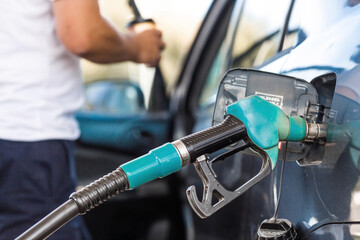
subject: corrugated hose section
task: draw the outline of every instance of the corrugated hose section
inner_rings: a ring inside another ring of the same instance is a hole
[[[87,186],[70,195],[70,199],[76,202],[78,206],[80,214],[84,214],[100,204],[105,201],[111,198],[119,193],[124,191],[124,190],[128,189],[128,180],[126,174],[120,167],[112,172],[106,175]]]

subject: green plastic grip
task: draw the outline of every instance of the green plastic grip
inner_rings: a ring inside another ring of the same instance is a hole
[[[294,116],[288,116],[288,117],[290,124],[289,134],[287,138],[279,140],[286,140],[294,142],[299,142],[305,139],[306,135],[306,123],[304,119],[300,117]]]
[[[175,147],[171,143],[167,143],[157,148],[152,150],[147,154],[135,159],[120,166],[124,171],[128,177],[129,185],[130,189],[134,188],[150,181],[160,177],[164,177],[181,169],[182,162],[180,157]]]
[[[275,167],[278,155],[278,144],[280,140],[297,141],[302,141],[306,136],[306,123],[303,118],[294,116],[286,116],[282,110],[274,104],[270,103],[258,96],[251,96],[238,101],[232,104],[227,107],[227,113],[233,115],[243,122],[247,129],[248,135],[252,142],[267,153],[270,158],[273,168]]]

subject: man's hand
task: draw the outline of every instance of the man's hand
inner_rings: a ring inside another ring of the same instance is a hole
[[[158,30],[153,27],[144,28],[135,26],[129,29],[129,37],[130,37],[129,41],[133,42],[137,47],[138,50],[136,58],[132,61],[139,63],[146,63],[150,67],[154,67],[158,65],[161,57],[161,51],[165,48],[165,44],[162,40],[162,33]],[[147,25],[149,24],[143,23],[139,23],[139,25],[145,24]],[[141,30],[138,29],[141,28]]]
[[[161,55],[161,51],[164,47],[164,43],[162,40],[160,31],[156,29],[150,29],[139,32],[130,29],[128,33],[120,33],[113,27],[101,16],[97,0],[55,0],[53,3],[53,8],[56,24],[56,31],[60,40],[65,46],[71,52],[90,61],[98,63],[112,63],[124,61],[133,61],[139,63],[144,63],[150,66],[157,66],[160,60]]]

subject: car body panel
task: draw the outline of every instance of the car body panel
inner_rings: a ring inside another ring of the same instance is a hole
[[[360,219],[359,184],[359,163],[360,149],[356,139],[360,128],[360,79],[359,54],[360,38],[356,33],[360,32],[360,6],[351,7],[343,5],[337,9],[333,8],[333,12],[337,17],[318,28],[304,39],[287,54],[276,60],[262,67],[261,70],[284,74],[303,79],[310,82],[315,78],[326,73],[334,72],[337,76],[335,93],[331,109],[334,116],[329,125],[329,135],[323,159],[319,165],[309,166],[301,166],[295,162],[288,162],[285,167],[282,194],[279,211],[279,218],[285,218],[291,221],[304,239],[325,239],[318,236],[327,236],[327,239],[351,239],[355,236],[359,236],[358,223]],[[260,224],[262,220],[271,217],[277,203],[278,185],[281,168],[279,163],[272,176],[259,186],[254,187],[252,197],[242,201],[252,206],[256,203],[263,210],[256,209],[262,219],[254,214],[249,215],[250,225]],[[307,15],[306,21],[311,22],[308,18],[313,17],[312,24],[322,15],[319,11],[326,12],[328,4],[340,6],[343,1],[320,1],[321,3],[315,12],[320,15],[311,15],[311,11]],[[342,128],[342,132],[347,131],[350,136],[340,137],[338,133],[333,133]],[[253,227],[248,227],[249,236],[255,236]],[[355,125],[350,131],[348,125]],[[339,227],[342,223],[346,227]],[[266,194],[265,198],[260,197]]]
[[[328,141],[320,164],[309,166],[301,166],[296,162],[287,162],[285,166],[282,194],[279,210],[278,217],[289,219],[295,227],[301,239],[351,239],[359,237],[360,205],[359,196],[359,162],[360,150],[358,142],[358,137],[360,126],[359,108],[360,104],[360,79],[359,55],[360,37],[356,33],[360,32],[360,5],[349,6],[343,1],[304,1],[294,6],[307,11],[301,24],[298,44],[284,54],[280,53],[258,69],[270,72],[283,74],[303,79],[309,82],[321,75],[329,73],[335,73],[337,78],[335,92],[332,102]],[[196,215],[194,220],[198,230],[195,239],[253,239],[256,235],[257,227],[264,220],[272,217],[278,200],[281,165],[279,162],[273,173],[238,199],[208,219],[198,220]],[[255,157],[237,154],[231,162],[224,162],[218,171],[219,179],[230,188],[234,188],[245,179],[255,175],[260,167],[260,161]],[[199,114],[198,121],[195,126],[198,131],[207,124],[204,115]],[[207,234],[206,229],[212,229],[211,234]],[[214,225],[221,223],[220,226],[214,230]],[[200,187],[198,180],[192,179]],[[226,232],[220,228],[227,228]]]

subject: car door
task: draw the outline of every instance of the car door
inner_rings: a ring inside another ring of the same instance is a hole
[[[283,23],[286,28],[278,32],[286,32],[283,39],[289,42],[265,59],[261,49],[263,43],[272,38],[271,34],[238,54],[231,55],[227,54],[213,62],[202,89],[193,103],[193,132],[210,126],[212,110],[218,82],[225,69],[236,67],[250,67],[276,73],[280,73],[303,79],[314,84],[322,98],[332,93],[328,89],[335,88],[330,114],[328,144],[324,145],[320,156],[313,162],[287,162],[285,166],[283,187],[278,216],[290,220],[298,233],[299,239],[355,239],[359,238],[358,225],[358,185],[359,173],[358,169],[359,155],[357,132],[360,127],[358,111],[359,105],[359,57],[359,38],[353,34],[359,31],[359,8],[358,1],[292,1],[289,5],[294,7],[288,11]],[[228,206],[204,221],[195,216],[193,217],[196,239],[255,239],[258,227],[262,221],[273,216],[278,199],[281,164],[278,164],[273,173],[267,178],[251,189]],[[240,154],[224,162],[218,170],[218,177],[227,188],[233,189],[245,179],[255,175],[260,166],[254,157]],[[198,189],[202,187],[197,175],[190,170],[186,177],[187,185],[197,183]],[[256,62],[260,57],[266,61]],[[263,49],[270,51],[265,45]],[[215,76],[213,82],[210,76]],[[201,98],[202,93],[207,97]]]
[[[311,164],[311,162],[304,165],[295,162],[287,163],[284,174],[284,186],[283,197],[280,203],[280,213],[282,217],[290,219],[296,227],[302,239],[359,239],[359,205],[356,199],[359,191],[359,148],[357,135],[360,128],[359,117],[359,65],[359,39],[352,34],[359,31],[360,23],[358,2],[346,1],[323,1],[313,2],[305,1],[298,4],[299,8],[307,9],[307,13],[302,15],[301,33],[297,46],[282,61],[282,66],[278,69],[274,68],[275,71],[307,80],[316,86],[321,78],[321,83],[318,87],[319,96],[326,95],[326,87],[332,84],[335,88],[331,106],[330,119],[328,125],[328,138],[318,162]],[[323,77],[330,73],[334,73],[336,77],[329,78]],[[315,21],[312,13],[316,13],[321,21]],[[263,68],[271,71],[272,64]]]

